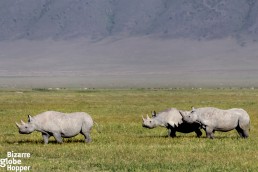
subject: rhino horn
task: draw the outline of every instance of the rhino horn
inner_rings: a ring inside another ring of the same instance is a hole
[[[25,122],[21,120],[21,124],[24,125],[25,123]]]
[[[185,116],[185,112],[184,112],[180,110],[179,111],[180,114],[183,118]]]
[[[145,119],[142,115],[142,120],[145,121]]]
[[[20,128],[22,126],[16,122],[15,122],[17,127]]]
[[[147,113],[147,119],[151,119],[150,118]]]

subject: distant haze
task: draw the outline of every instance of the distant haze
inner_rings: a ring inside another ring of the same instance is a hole
[[[60,1],[52,0],[2,0],[0,6],[0,87],[117,87],[212,87],[239,86],[258,87],[258,1],[252,0],[143,0],[86,0],[82,1],[76,0],[64,0]]]

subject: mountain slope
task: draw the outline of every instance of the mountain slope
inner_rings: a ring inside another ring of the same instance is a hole
[[[217,39],[230,36],[237,37],[248,34],[250,39],[257,40],[258,23],[258,2],[253,0],[171,0],[140,0],[105,0],[64,0],[60,1],[54,0],[4,0],[0,2],[0,40],[27,39],[31,39],[35,40],[48,38],[59,39],[70,39],[84,37],[94,39],[102,39],[108,36],[136,36],[155,35],[168,38]]]

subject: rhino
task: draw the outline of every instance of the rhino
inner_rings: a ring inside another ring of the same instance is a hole
[[[55,138],[58,143],[63,143],[62,138],[68,138],[73,137],[79,134],[80,132],[85,138],[85,142],[87,143],[91,142],[90,133],[91,130],[93,126],[93,120],[90,115],[84,112],[80,112],[68,113],[68,114],[55,111],[48,111],[41,113],[33,117],[29,115],[28,116],[28,123],[26,123],[21,120],[21,125],[16,122],[16,126],[18,127],[20,135],[21,134],[29,134],[35,131],[41,132],[45,144],[48,144],[49,137],[52,136]]]
[[[212,107],[206,107],[202,108],[197,108],[199,109],[192,108],[192,111],[186,112],[179,111],[182,116],[184,121],[190,124],[193,123],[199,123],[206,132],[206,137],[209,138],[213,139],[214,137],[214,133],[215,131],[219,131],[226,132],[231,130],[236,129],[239,134],[241,138],[246,138],[249,136],[250,118],[248,114],[245,110],[237,108],[236,108],[225,110],[220,109]]]
[[[164,127],[168,129],[168,136],[172,137],[176,137],[176,132],[180,132],[185,133],[195,132],[198,138],[199,137],[202,135],[202,134],[199,123],[194,123],[190,124],[185,122],[183,122],[182,117],[179,112],[176,108],[171,108],[164,111],[158,113],[158,114],[154,111],[152,114],[152,118],[150,118],[147,114],[147,118],[145,119],[142,115],[142,119],[143,121],[142,126],[146,128],[152,129],[159,126]]]

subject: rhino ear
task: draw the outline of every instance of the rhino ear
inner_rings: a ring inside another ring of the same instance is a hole
[[[192,105],[192,111],[190,112],[195,112],[196,110]]]
[[[33,117],[30,115],[28,115],[28,122],[32,122],[33,121]]]
[[[156,117],[156,111],[153,111],[152,113],[152,117]]]

